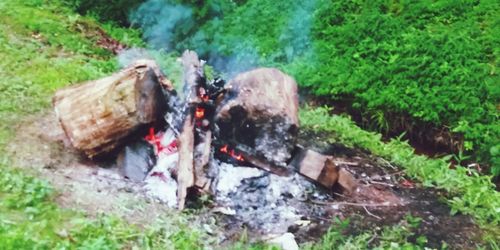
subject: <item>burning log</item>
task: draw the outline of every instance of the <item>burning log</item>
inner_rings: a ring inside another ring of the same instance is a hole
[[[177,195],[178,201],[178,209],[181,210],[184,208],[185,198],[187,194],[187,189],[195,184],[194,167],[195,117],[196,104],[202,102],[198,96],[198,89],[204,80],[203,66],[195,52],[191,51],[185,51],[182,56],[182,62],[184,69],[184,81],[187,92],[185,99],[186,109],[183,111],[185,115],[180,133],[178,137],[179,147],[179,159],[177,167],[177,175],[178,191]]]
[[[291,153],[294,148],[299,126],[298,113],[298,100],[297,85],[293,78],[276,69],[268,68],[260,68],[239,75],[229,82],[224,98],[216,110],[215,121],[218,128],[216,137],[232,145],[237,145],[238,149],[249,155],[260,157],[273,164],[284,167],[286,166],[286,161],[291,158]]]
[[[160,84],[167,89],[173,89],[172,84],[161,73],[158,66],[152,61],[143,60],[108,77],[70,87],[57,91],[53,99],[53,104],[57,118],[70,141],[75,148],[84,152],[88,157],[92,157],[109,152],[117,147],[143,123],[150,123],[156,119],[156,114],[164,112],[164,104],[161,100],[162,91]]]

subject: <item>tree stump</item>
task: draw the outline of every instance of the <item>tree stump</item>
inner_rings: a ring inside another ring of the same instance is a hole
[[[227,92],[216,110],[215,121],[218,127],[217,138],[230,144],[249,155],[258,156],[278,166],[286,167],[286,161],[290,159],[296,140],[299,126],[298,111],[298,100],[297,85],[294,79],[279,70],[271,68],[260,68],[237,75],[234,79],[229,82],[226,88]]]

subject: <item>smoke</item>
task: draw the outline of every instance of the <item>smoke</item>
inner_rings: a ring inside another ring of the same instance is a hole
[[[185,49],[194,50],[218,72],[222,73],[225,78],[230,78],[241,72],[260,66],[278,66],[282,64],[293,62],[296,58],[303,56],[311,51],[312,46],[311,39],[311,27],[313,23],[313,13],[316,7],[316,0],[296,1],[286,2],[285,9],[276,11],[288,19],[279,25],[278,32],[270,32],[270,35],[276,36],[279,46],[272,53],[261,54],[259,37],[255,37],[252,31],[255,27],[242,27],[246,32],[235,34],[228,31],[227,25],[246,25],[238,22],[224,22],[224,14],[229,14],[225,17],[236,18],[229,13],[221,13],[224,8],[220,6],[212,6],[218,4],[222,5],[224,1],[213,1],[209,7],[216,10],[207,10],[208,15],[203,18],[196,20],[193,7],[180,4],[174,0],[148,0],[131,13],[130,20],[133,25],[143,30],[143,37],[151,49],[161,49],[167,51],[175,51],[181,53]],[[228,12],[232,12],[236,8],[246,8],[250,9],[259,8],[269,8],[269,3],[264,4],[260,7],[261,0],[250,0],[241,6],[233,5]],[[147,55],[134,51],[122,56],[124,62],[130,62],[131,58],[136,58]],[[260,16],[256,14],[253,18],[272,18],[272,16]],[[284,4],[277,3],[276,7],[271,8],[278,8]],[[250,5],[251,1],[258,3]],[[270,24],[269,29],[275,28]]]
[[[234,50],[228,55],[221,54],[219,51],[210,51],[208,59],[208,64],[218,71],[223,73],[224,78],[228,79],[232,78],[239,73],[255,68],[260,65],[261,59],[258,53],[254,46],[242,42],[238,42],[235,46],[236,49]]]
[[[135,61],[141,59],[153,59],[152,54],[151,56],[150,52],[145,49],[141,48],[130,48],[132,49],[127,49],[120,52],[117,59],[119,64],[121,68],[127,67]]]
[[[195,26],[192,9],[183,5],[177,4],[172,1],[164,0],[149,0],[140,5],[138,9],[132,12],[129,18],[132,26],[137,26],[141,28],[143,32],[143,37],[151,48],[159,49],[161,48],[169,50],[175,49],[174,42],[191,31]]]

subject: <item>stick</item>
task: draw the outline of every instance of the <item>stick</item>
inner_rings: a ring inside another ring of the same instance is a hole
[[[394,187],[394,185],[392,184],[381,182],[369,180],[367,181],[370,183],[381,185],[390,187]]]
[[[367,213],[368,214],[380,220],[382,219],[382,218],[376,215],[375,215],[369,211],[366,207],[367,206],[363,206],[364,209]]]
[[[206,174],[204,169],[207,164],[209,163],[211,151],[212,136],[212,132],[213,131],[209,130],[205,132],[204,139],[204,143],[200,158],[199,156],[197,159],[195,163],[195,186],[200,189],[208,192],[210,184],[210,181]]]
[[[310,200],[312,203],[322,205],[340,205],[349,206],[368,207],[384,207],[399,206],[399,204],[392,204],[388,202],[382,203],[361,203],[341,202],[327,202],[314,200]]]

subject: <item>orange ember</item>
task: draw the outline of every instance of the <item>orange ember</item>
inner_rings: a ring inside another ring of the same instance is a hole
[[[204,117],[205,113],[205,112],[204,108],[198,107],[197,106],[195,113],[195,117],[198,119],[202,119]]]
[[[228,145],[224,145],[224,146],[220,148],[220,152],[221,152],[230,156],[235,159],[239,161],[244,161],[244,157],[240,154],[236,153],[234,149],[230,149],[229,151]]]
[[[224,145],[220,150],[220,152],[227,154],[228,152],[228,145]]]

